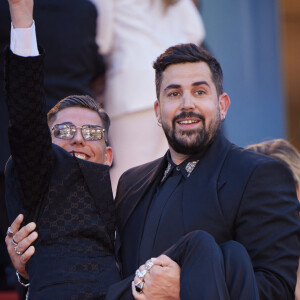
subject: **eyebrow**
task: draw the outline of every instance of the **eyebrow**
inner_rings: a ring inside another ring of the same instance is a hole
[[[74,125],[72,122],[68,121],[61,123],[54,124],[57,125]]]
[[[167,86],[164,90],[164,92],[170,89],[176,89],[181,88],[181,85],[177,84],[171,84]],[[209,83],[206,81],[198,81],[193,83],[192,82],[192,86],[196,86],[205,85],[209,87],[210,87]]]
[[[209,87],[210,87],[210,86],[207,81],[197,81],[199,82],[195,82],[191,85],[193,86],[206,85]]]
[[[176,89],[181,88],[181,85],[175,84],[171,84],[167,86],[164,90],[164,92],[170,89]]]

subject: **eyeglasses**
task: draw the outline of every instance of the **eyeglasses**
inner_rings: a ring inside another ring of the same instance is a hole
[[[105,130],[103,127],[96,125],[91,125],[75,126],[74,124],[70,123],[66,123],[62,124],[57,124],[52,127],[51,131],[53,131],[53,135],[57,138],[66,140],[70,140],[73,139],[77,131],[77,129],[81,129],[81,133],[84,140],[89,141],[94,141],[101,140],[104,136]]]

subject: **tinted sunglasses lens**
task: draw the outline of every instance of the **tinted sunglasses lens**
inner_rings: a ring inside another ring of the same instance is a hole
[[[68,140],[73,138],[76,132],[76,127],[73,125],[68,124],[62,125],[58,124],[60,125],[55,125],[53,129],[53,133],[55,137],[60,139],[64,139]]]
[[[82,128],[82,134],[85,140],[93,141],[100,140],[103,138],[103,128],[99,126],[88,125],[84,125]]]

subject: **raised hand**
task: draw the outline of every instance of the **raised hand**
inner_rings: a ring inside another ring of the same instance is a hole
[[[32,25],[33,21],[33,0],[8,0],[9,5],[10,9],[11,18],[14,28],[28,28]]]

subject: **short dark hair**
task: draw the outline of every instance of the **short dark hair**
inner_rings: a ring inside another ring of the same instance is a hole
[[[223,74],[222,69],[218,61],[206,50],[203,47],[190,43],[186,44],[181,44],[174,46],[168,48],[164,53],[159,56],[153,64],[153,68],[155,69],[155,76],[156,92],[157,98],[159,101],[159,96],[163,74],[165,70],[169,65],[185,63],[194,62],[204,62],[208,65],[212,75],[212,79],[216,87],[217,93],[220,96],[223,92]]]
[[[110,125],[110,119],[108,115],[100,105],[91,97],[87,95],[71,95],[61,100],[48,112],[47,116],[47,120],[49,125],[53,123],[54,122],[56,118],[56,114],[60,111],[67,108],[74,107],[80,107],[89,109],[93,111],[97,112],[102,122],[106,132],[106,139],[105,137],[106,143],[108,138],[108,133]]]

